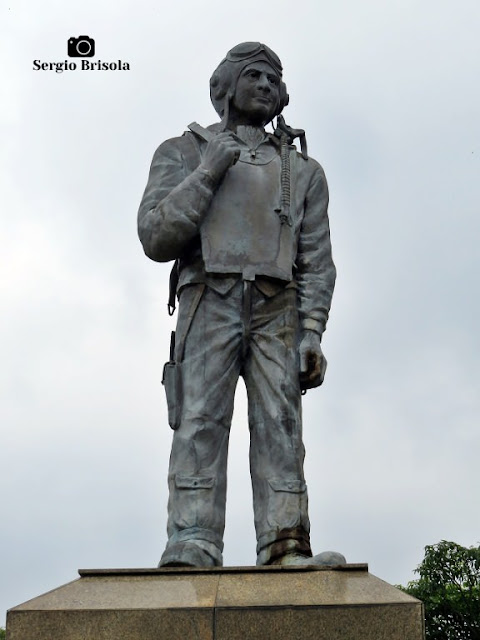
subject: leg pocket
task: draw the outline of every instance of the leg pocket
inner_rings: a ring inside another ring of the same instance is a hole
[[[296,478],[289,479],[277,478],[270,478],[268,481],[268,505],[267,520],[270,527],[281,530],[296,527],[302,522],[302,514],[306,513],[307,505],[307,490],[305,482]]]
[[[179,530],[197,527],[214,531],[218,528],[215,517],[215,478],[202,476],[189,476],[177,474],[174,480],[174,489],[175,499],[170,501],[173,513],[173,517]]]

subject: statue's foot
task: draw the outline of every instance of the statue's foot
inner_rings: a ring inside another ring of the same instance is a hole
[[[331,566],[346,565],[346,559],[341,553],[330,551],[326,551],[311,557],[296,553],[289,553],[275,560],[272,564],[286,566],[310,565],[317,566]]]
[[[207,553],[194,543],[182,542],[167,547],[160,560],[159,567],[211,567],[216,566],[214,559]]]
[[[325,551],[312,557],[310,564],[327,566],[332,566],[343,565],[348,564],[344,555],[338,552],[330,551]]]

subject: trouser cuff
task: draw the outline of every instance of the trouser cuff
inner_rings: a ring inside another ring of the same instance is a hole
[[[267,565],[272,563],[276,560],[290,553],[297,553],[306,557],[312,557],[309,534],[302,526],[292,528],[269,532],[259,537],[257,545],[257,565]]]
[[[182,564],[193,566],[223,566],[223,561],[222,551],[223,549],[223,542],[219,537],[209,530],[196,528],[192,528],[177,532],[170,537],[168,541],[159,566]]]
[[[224,546],[222,538],[212,530],[198,527],[192,527],[190,528],[180,530],[170,535],[167,546],[178,542],[195,541],[202,541],[211,543],[222,552]]]

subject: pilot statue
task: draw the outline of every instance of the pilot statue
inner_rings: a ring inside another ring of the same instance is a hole
[[[332,258],[327,210],[328,190],[323,168],[307,154],[304,131],[289,127],[280,114],[289,100],[279,57],[267,46],[258,42],[244,42],[231,49],[210,78],[210,97],[221,121],[205,128],[194,122],[182,136],[166,140],[155,152],[138,216],[138,234],[147,257],[159,262],[175,261],[170,283],[180,303],[174,349],[164,371],[170,425],[174,430],[169,470],[168,541],[159,566],[221,567],[225,518],[228,443],[237,381],[242,375],[247,389],[251,471],[258,565],[337,564],[346,562],[342,555],[327,551],[312,558],[302,436],[301,391],[322,385],[326,364],[320,345],[331,303],[336,273]],[[277,117],[275,132],[267,133],[264,127]],[[299,136],[301,153],[292,143]]]

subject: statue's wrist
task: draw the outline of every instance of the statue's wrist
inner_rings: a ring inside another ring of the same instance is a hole
[[[301,328],[303,335],[308,334],[315,333],[321,339],[323,332],[323,328],[320,322],[312,319],[304,319],[301,323]]]
[[[213,189],[217,186],[219,181],[215,174],[212,170],[205,168],[200,165],[197,169],[197,172],[201,175],[203,180],[205,181],[207,185]]]
[[[306,341],[311,344],[316,344],[320,345],[321,343],[322,335],[316,331],[310,329],[306,329],[302,331],[301,339]]]

